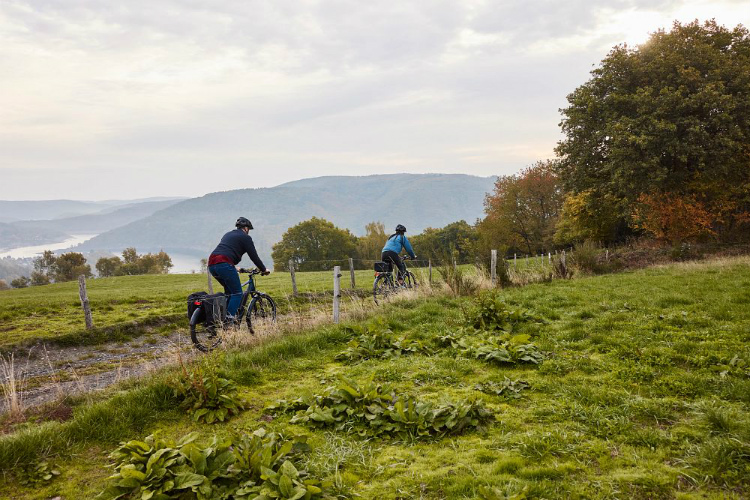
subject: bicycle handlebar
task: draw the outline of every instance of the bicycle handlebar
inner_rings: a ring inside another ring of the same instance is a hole
[[[255,268],[249,269],[244,268],[240,268],[238,271],[239,273],[243,273],[251,275],[255,275],[262,274],[262,273],[259,269]]]

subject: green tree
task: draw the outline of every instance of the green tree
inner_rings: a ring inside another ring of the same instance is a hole
[[[701,24],[696,21],[685,25],[675,22],[670,32],[659,30],[644,44],[634,48],[623,45],[615,47],[592,73],[592,78],[568,96],[569,106],[562,110],[563,118],[561,125],[565,138],[558,146],[557,152],[562,159],[559,170],[565,189],[572,195],[586,193],[586,207],[579,206],[581,213],[592,212],[591,207],[596,206],[606,222],[612,212],[618,219],[612,239],[625,237],[634,227],[631,217],[634,203],[643,195],[680,197],[693,195],[714,215],[714,228],[726,232],[738,231],[750,212],[750,45],[749,31],[741,26],[729,30],[713,21]],[[601,224],[592,224],[595,229],[602,233]],[[586,227],[587,223],[577,223],[578,229]]]
[[[380,261],[381,251],[388,236],[385,232],[385,227],[383,223],[379,222],[370,222],[365,227],[366,234],[364,236],[357,238],[356,247],[356,253],[359,259],[367,261]],[[370,268],[372,263],[366,261],[361,267]]]
[[[100,277],[109,277],[116,276],[120,270],[122,266],[122,260],[116,256],[111,257],[103,257],[98,260],[95,266]]]
[[[88,277],[92,277],[91,267],[87,264],[83,254],[76,252],[69,252],[58,256],[52,270],[54,281],[59,282],[72,281],[77,279],[81,275]]]
[[[355,256],[356,237],[347,230],[341,229],[325,219],[314,217],[290,228],[282,235],[282,240],[273,246],[272,257],[275,269],[288,270],[288,260],[294,260],[296,269],[305,271],[330,269],[334,265],[333,261],[342,261],[347,258]]]
[[[476,256],[478,237],[476,228],[462,220],[447,225],[442,228],[427,228],[421,233],[409,239],[418,257],[436,260],[441,260],[453,255],[458,263],[473,263]]]
[[[481,238],[483,252],[490,248],[508,248],[512,251],[516,249],[530,254],[551,249],[556,226],[563,201],[563,195],[558,176],[555,172],[555,163],[550,160],[536,163],[517,174],[498,178],[493,192],[485,197],[485,218],[479,223],[478,230]]]
[[[45,285],[51,283],[57,258],[52,250],[46,250],[38,257],[33,260],[34,271],[31,274],[31,285],[34,286]]]
[[[20,277],[12,280],[10,284],[12,288],[24,288],[28,287],[30,283],[30,279],[28,277],[22,276]]]
[[[36,270],[31,272],[31,286],[37,286],[46,285],[52,282],[50,276],[42,272]]]

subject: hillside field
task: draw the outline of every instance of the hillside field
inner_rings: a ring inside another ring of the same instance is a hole
[[[122,440],[142,439],[157,431],[162,438],[175,441],[191,432],[198,432],[196,443],[207,447],[214,436],[248,434],[261,428],[286,435],[307,434],[311,450],[295,462],[313,477],[332,481],[326,492],[346,497],[389,499],[606,498],[748,498],[750,488],[750,258],[742,257],[655,267],[639,271],[531,285],[499,291],[499,297],[511,313],[503,338],[513,335],[536,362],[506,361],[463,348],[490,339],[470,325],[476,307],[475,298],[455,298],[438,291],[391,303],[358,322],[322,326],[273,338],[251,348],[220,351],[202,359],[201,366],[235,382],[247,407],[226,423],[198,424],[181,410],[171,387],[181,371],[172,368],[75,402],[73,418],[65,422],[27,423],[0,439],[0,498],[92,498],[105,489],[111,470],[108,456]],[[364,388],[371,380],[387,397],[445,404],[473,403],[492,413],[479,427],[442,435],[371,433],[363,422],[339,425],[301,418],[304,408],[295,402],[268,410],[269,405],[325,393],[326,387],[342,387],[343,379]],[[179,276],[167,286],[163,277],[154,277],[148,297],[125,292],[128,278],[91,281],[94,311],[108,302],[97,303],[96,295],[111,294],[106,300],[150,305],[149,314],[182,314],[182,297],[203,283],[205,276]],[[355,355],[369,334],[395,338],[405,350],[381,356],[376,349],[362,359]],[[24,487],[18,479],[31,477],[42,459],[61,473],[58,478]],[[27,307],[22,289],[10,295],[18,302],[3,315]],[[260,282],[260,288],[273,291],[270,279]],[[76,295],[56,302],[73,305]],[[59,285],[60,298],[71,292]]]

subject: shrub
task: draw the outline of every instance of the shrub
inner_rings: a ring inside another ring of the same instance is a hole
[[[534,320],[534,319],[528,312],[521,309],[510,310],[502,299],[499,293],[493,290],[489,290],[480,293],[474,300],[473,304],[464,314],[467,325],[479,330],[496,331],[512,331],[515,326],[521,323]]]
[[[315,395],[311,400],[299,399],[292,401],[280,401],[265,410],[274,413],[294,413],[290,423],[301,423],[321,427],[328,427],[347,432],[353,431],[362,436],[387,436],[407,440],[459,434],[466,430],[482,427],[493,419],[492,413],[477,401],[450,403],[439,405],[419,401],[409,396],[389,396],[390,390],[370,380],[361,385],[342,377],[337,386],[330,387],[321,395]]]
[[[375,320],[364,326],[350,328],[351,333],[360,334],[347,344],[347,348],[336,356],[337,360],[355,361],[374,358],[387,359],[420,352],[429,352],[428,347],[418,340],[409,339],[404,336],[396,338],[391,330],[387,328],[383,320]]]
[[[150,435],[143,441],[130,441],[122,444],[111,455],[115,472],[109,479],[110,484],[96,499],[101,500],[113,500],[121,498],[149,498],[165,500],[186,498],[247,500],[252,499],[312,499],[323,498],[324,491],[329,485],[318,480],[308,478],[306,471],[300,471],[294,462],[299,463],[299,455],[309,450],[304,437],[287,438],[259,429],[252,434],[221,440],[215,437],[207,448],[195,444],[197,433],[189,434],[176,443]]]
[[[199,366],[190,371],[182,364],[181,376],[172,382],[174,394],[181,402],[181,406],[186,409],[195,421],[209,423],[222,422],[244,409],[244,401],[239,397],[236,384],[232,381],[219,377],[216,373],[214,368],[210,367],[204,368]]]
[[[438,271],[451,291],[456,296],[466,296],[475,294],[479,287],[479,283],[468,274],[466,270],[460,267],[450,264],[447,259],[445,264],[438,268]]]
[[[535,344],[529,342],[529,335],[513,335],[505,334],[501,336],[487,335],[482,338],[478,338],[461,331],[455,334],[447,334],[438,338],[438,342],[444,346],[449,346],[457,352],[465,356],[494,363],[500,365],[531,363],[532,364],[541,364],[545,357]]]
[[[588,241],[576,246],[570,259],[573,266],[579,271],[583,273],[594,274],[599,274],[605,272],[605,268],[599,261],[600,248],[593,241]]]

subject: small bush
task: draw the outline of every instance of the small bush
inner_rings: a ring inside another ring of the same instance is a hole
[[[383,320],[370,322],[366,326],[349,328],[351,332],[359,335],[347,344],[347,348],[336,356],[336,360],[356,361],[368,359],[389,359],[404,355],[430,351],[422,342],[402,336],[397,338],[391,330],[387,328]]]
[[[475,294],[480,286],[477,280],[470,276],[466,270],[461,267],[447,263],[437,269],[454,296],[467,296]]]
[[[531,321],[535,319],[527,311],[520,309],[510,310],[497,291],[489,290],[480,293],[475,299],[472,306],[464,313],[467,325],[479,330],[496,331],[512,331],[515,326],[521,323]]]
[[[204,368],[199,366],[190,371],[182,364],[182,372],[180,377],[173,381],[174,394],[181,402],[181,407],[187,410],[195,421],[208,423],[223,422],[232,416],[237,414],[244,409],[244,402],[238,395],[238,389],[234,382],[220,377],[216,374],[215,369],[211,367]]]
[[[466,430],[480,428],[492,420],[492,413],[477,401],[450,403],[439,405],[419,401],[409,396],[389,396],[390,390],[369,380],[361,385],[342,377],[337,386],[328,388],[322,395],[315,395],[311,400],[299,399],[292,401],[280,401],[265,410],[272,413],[294,413],[291,423],[301,423],[321,427],[331,427],[340,431],[355,432],[362,436],[388,436],[404,440],[460,434]]]
[[[215,437],[207,448],[195,444],[196,433],[189,434],[176,443],[150,435],[143,441],[130,441],[122,444],[111,455],[115,472],[109,479],[109,486],[96,498],[100,500],[113,500],[121,498],[149,498],[165,500],[190,498],[247,500],[254,499],[313,499],[324,498],[324,489],[330,485],[307,477],[307,473],[298,469],[300,454],[309,450],[304,436],[290,439],[260,429],[249,435],[221,440]]]
[[[598,257],[601,251],[599,247],[593,242],[587,241],[575,247],[573,254],[570,259],[573,266],[582,273],[595,274],[599,274],[604,271],[603,267],[599,262]]]

